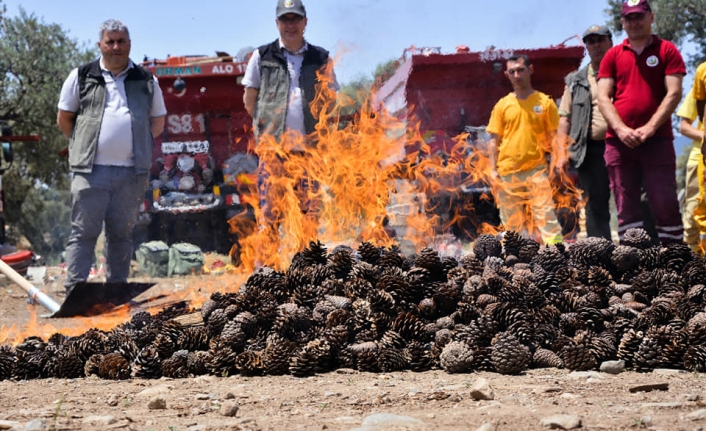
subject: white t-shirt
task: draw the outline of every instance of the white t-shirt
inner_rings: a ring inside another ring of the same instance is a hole
[[[106,83],[106,102],[98,142],[98,146],[94,162],[97,165],[134,166],[134,156],[132,138],[132,123],[125,90],[125,80],[129,69],[135,65],[130,61],[127,68],[116,76],[105,68],[101,59],[100,64],[101,70]],[[78,74],[78,67],[69,74],[62,87],[58,109],[70,112],[78,112],[80,101]],[[150,117],[159,117],[167,114],[162,92],[156,77],[154,77],[154,86],[152,106]]]
[[[305,53],[308,48],[308,44],[305,40],[303,47],[294,53],[285,48],[280,39],[279,46],[283,51],[287,64],[290,80],[289,94],[285,119],[285,131],[297,131],[305,136],[306,132],[304,122],[303,99],[303,91],[299,86],[299,77]],[[261,84],[260,67],[260,51],[256,49],[252,54],[247,66],[245,74],[242,81],[242,86],[260,89]],[[334,91],[338,91],[339,87],[334,75],[332,82],[330,85]]]

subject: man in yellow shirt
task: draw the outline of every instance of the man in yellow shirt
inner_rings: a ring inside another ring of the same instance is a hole
[[[496,200],[505,229],[519,232],[536,238],[538,233],[544,243],[556,243],[562,241],[561,228],[556,218],[552,196],[552,190],[547,173],[546,154],[551,153],[559,121],[558,109],[554,101],[548,96],[533,89],[531,82],[533,68],[528,56],[514,56],[507,60],[505,74],[511,82],[514,91],[501,99],[494,107],[486,130],[491,136],[489,147],[491,161],[497,181],[494,188]]]
[[[697,173],[700,189],[700,197],[694,212],[694,221],[699,226],[700,234],[700,241],[699,248],[702,255],[706,252],[706,197],[704,191],[704,181],[706,181],[705,175],[703,167],[706,160],[705,146],[701,145],[701,153],[702,157],[701,170]],[[706,104],[706,62],[702,62],[697,68],[691,94],[695,100],[697,113],[700,120],[701,130],[703,131],[704,107]],[[703,145],[703,132],[701,139]]]
[[[704,184],[703,185],[704,167],[701,151],[704,135],[703,124],[700,120],[695,128],[693,124],[698,118],[697,105],[692,92],[689,92],[676,113],[680,120],[679,130],[681,134],[693,140],[692,146],[686,166],[686,174],[685,199],[683,215],[684,235],[684,241],[693,251],[699,251],[700,236],[706,237],[706,226],[699,226],[694,218],[695,210],[703,196]]]
[[[699,116],[702,123],[704,119],[704,108],[706,104],[706,62],[702,62],[697,68],[695,73],[694,84],[692,88],[692,94],[696,102],[697,108],[697,112]],[[705,151],[702,145],[702,153]]]

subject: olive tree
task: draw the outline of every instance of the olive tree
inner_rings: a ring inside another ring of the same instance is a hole
[[[52,235],[59,235],[59,239],[47,241],[47,227],[65,222],[69,203],[65,192],[69,185],[68,164],[59,152],[67,146],[67,141],[56,125],[57,105],[62,83],[72,69],[96,56],[96,51],[72,39],[60,25],[46,22],[21,8],[17,16],[8,16],[6,7],[0,2],[0,118],[10,126],[14,135],[39,135],[40,142],[17,142],[12,144],[14,156],[13,165],[3,174],[2,183],[5,199],[4,218],[13,228],[10,232],[26,236],[40,253],[51,253],[62,247],[67,232],[51,230]],[[63,192],[49,193],[48,188]]]

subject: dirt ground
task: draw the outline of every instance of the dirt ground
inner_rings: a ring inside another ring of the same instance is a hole
[[[580,421],[582,430],[650,429],[655,430],[706,430],[706,374],[658,370],[651,373],[626,372],[616,375],[597,372],[577,373],[556,369],[529,370],[518,377],[491,373],[449,374],[440,370],[421,373],[403,372],[373,374],[347,370],[302,379],[289,376],[273,377],[201,377],[181,380],[175,379],[110,381],[93,378],[64,380],[0,381],[0,429],[31,430],[273,430],[533,430],[549,429],[550,423],[542,424],[558,414],[570,421],[552,425],[559,429]],[[47,336],[54,332],[81,333],[90,327],[111,328],[139,310],[158,311],[164,304],[184,298],[200,304],[213,290],[234,290],[243,281],[234,275],[208,275],[156,280],[158,284],[137,299],[134,307],[92,319],[49,319],[41,316],[45,310],[27,305],[22,289],[0,277],[0,339],[6,345],[19,337],[34,335]],[[34,283],[61,302],[61,272],[50,267],[44,284]],[[481,379],[488,380],[490,400],[475,400],[470,388]],[[642,391],[640,385],[660,385],[667,390]]]

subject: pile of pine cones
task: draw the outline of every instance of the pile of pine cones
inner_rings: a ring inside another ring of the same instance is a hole
[[[357,251],[342,246],[329,251],[320,243],[312,243],[294,258],[290,267],[282,273],[265,267],[253,273],[237,293],[215,293],[196,311],[181,303],[166,308],[154,316],[142,311],[109,332],[92,329],[77,338],[55,334],[46,341],[31,336],[15,347],[0,347],[0,379],[71,378],[94,375],[108,379],[184,377],[199,375],[283,375],[306,376],[345,367],[371,372],[404,370],[423,371],[439,367],[451,373],[485,370],[514,375],[532,367],[554,367],[591,371],[607,360],[622,359],[632,370],[647,371],[658,368],[706,369],[705,261],[684,245],[653,246],[644,230],[630,229],[619,246],[605,239],[587,238],[567,247],[561,244],[546,247],[509,231],[501,241],[490,235],[482,235],[475,241],[472,253],[459,261],[427,248],[415,256],[404,257],[396,247],[382,248],[363,242]],[[200,311],[204,326],[184,327],[174,317]]]

